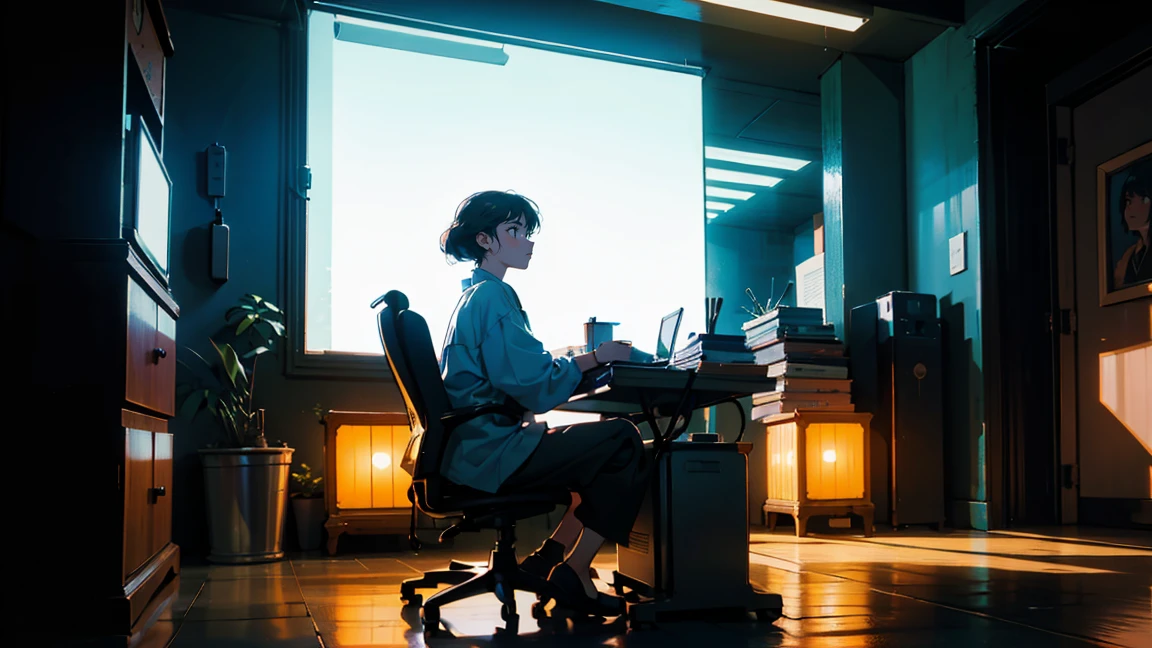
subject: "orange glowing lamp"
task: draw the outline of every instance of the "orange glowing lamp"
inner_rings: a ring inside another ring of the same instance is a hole
[[[871,414],[866,413],[803,410],[762,419],[767,427],[766,439],[767,471],[766,499],[763,509],[768,516],[769,526],[774,526],[776,514],[791,514],[796,520],[797,535],[805,535],[807,519],[814,515],[840,515],[855,514],[863,518],[865,535],[872,535],[874,510],[870,497],[870,460],[868,439]]]
[[[411,432],[407,415],[402,413],[344,412],[333,411],[325,419],[325,439],[326,473],[329,486],[325,493],[329,517],[325,525],[329,535],[328,548],[330,555],[335,553],[339,536],[343,534],[376,534],[407,533],[411,504],[406,494],[411,484],[411,477],[399,467],[398,460],[405,451]]]

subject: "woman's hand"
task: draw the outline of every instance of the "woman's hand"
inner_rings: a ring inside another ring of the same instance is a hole
[[[600,344],[595,351],[595,359],[601,364],[605,364],[610,362],[627,360],[631,357],[632,347],[630,343],[618,341],[607,341]]]
[[[582,372],[587,372],[601,365],[611,362],[630,359],[631,355],[631,342],[609,341],[599,345],[595,351],[582,354],[575,357],[574,361]]]

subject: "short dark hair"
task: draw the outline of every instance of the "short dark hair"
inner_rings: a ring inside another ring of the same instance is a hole
[[[491,190],[474,193],[458,206],[452,225],[440,236],[440,249],[448,257],[457,261],[473,261],[479,266],[487,252],[477,243],[476,238],[482,232],[495,239],[498,225],[523,219],[527,236],[535,233],[540,227],[539,209],[533,201],[512,191],[500,191]]]
[[[1126,201],[1129,195],[1146,199],[1150,198],[1150,181],[1149,174],[1152,170],[1152,161],[1144,161],[1131,167],[1127,178],[1121,188],[1118,198],[1118,205],[1119,217],[1122,230],[1138,236],[1137,232],[1129,230],[1124,214]]]

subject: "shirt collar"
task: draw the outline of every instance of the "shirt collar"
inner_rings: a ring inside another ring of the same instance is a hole
[[[472,274],[471,281],[472,286],[487,280],[492,280],[503,283],[500,279],[493,274],[480,268],[475,268]]]

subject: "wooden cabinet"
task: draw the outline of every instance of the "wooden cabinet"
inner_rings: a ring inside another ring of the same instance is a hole
[[[68,303],[70,316],[44,317],[30,336],[30,346],[40,350],[41,361],[31,362],[23,399],[32,411],[68,413],[51,420],[68,422],[58,439],[29,432],[22,455],[44,457],[54,468],[46,484],[42,496],[75,512],[43,523],[29,555],[39,566],[41,579],[31,587],[42,595],[23,597],[23,606],[54,604],[59,591],[67,590],[70,602],[79,604],[75,627],[91,634],[132,639],[146,628],[157,611],[173,598],[178,587],[180,551],[172,541],[174,438],[168,423],[174,412],[175,326],[180,312],[168,291],[149,273],[139,255],[126,240],[43,242],[36,271],[41,288],[29,312],[43,311],[51,303]],[[74,523],[82,517],[95,522]]]
[[[139,117],[162,150],[166,62],[173,49],[159,0],[126,0],[116,3],[75,2],[52,12],[52,45],[36,48],[34,65],[9,65],[5,81],[17,91],[3,98],[0,139],[7,164],[0,166],[0,183],[5,189],[0,217],[0,245],[7,281],[1,283],[9,343],[4,365],[10,369],[8,425],[13,431],[10,470],[34,472],[27,508],[33,512],[21,529],[17,594],[8,611],[37,636],[21,645],[52,645],[58,632],[131,644],[178,588],[179,548],[171,542],[174,446],[168,420],[175,415],[176,326],[181,313],[170,291],[124,231],[124,223],[135,223],[124,185],[134,177],[126,116]],[[6,27],[38,24],[46,10],[38,3],[8,3],[0,46],[7,61],[27,59],[27,47]]]

